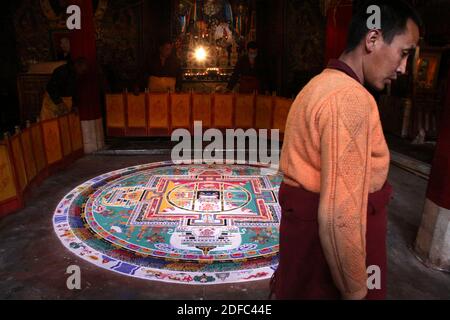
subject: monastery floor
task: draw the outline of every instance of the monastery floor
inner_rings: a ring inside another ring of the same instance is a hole
[[[34,190],[24,210],[0,220],[0,299],[205,299],[265,299],[268,294],[268,280],[235,284],[204,286],[191,286],[148,281],[125,276],[108,271],[86,262],[65,249],[53,231],[52,219],[55,208],[60,200],[76,186],[103,173],[139,164],[168,160],[168,156],[162,155],[154,156],[122,156],[95,155],[82,158],[66,169],[50,177],[38,188]],[[414,240],[420,223],[427,181],[392,165],[389,179],[395,190],[395,194],[389,208],[388,243],[388,299],[450,299],[450,275],[429,269],[416,260],[409,249]],[[79,265],[81,269],[82,289],[78,291],[69,291],[66,286],[67,275],[66,270],[69,265]]]

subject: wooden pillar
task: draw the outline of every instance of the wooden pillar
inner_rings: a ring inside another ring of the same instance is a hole
[[[347,0],[339,2],[327,9],[326,43],[325,64],[328,64],[329,59],[338,59],[340,56],[346,48],[347,44],[347,37],[348,31],[352,17],[353,10],[352,1]]]
[[[417,237],[415,245],[415,250],[421,260],[432,267],[442,270],[450,271],[450,83],[449,83],[440,124],[440,131],[437,145],[427,192],[427,197],[423,214],[422,221]],[[450,68],[448,73],[450,77]]]
[[[71,52],[73,59],[83,57],[88,61],[89,71],[77,85],[79,100],[79,105],[78,105],[83,135],[85,153],[92,153],[104,147],[104,138],[100,100],[99,76],[97,60],[94,13],[92,0],[73,0],[70,4],[78,5],[81,10],[81,30],[74,30],[71,34]]]

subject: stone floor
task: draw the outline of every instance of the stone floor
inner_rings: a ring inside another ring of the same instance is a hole
[[[436,142],[430,141],[423,144],[418,145],[412,144],[411,140],[401,138],[393,134],[385,133],[385,137],[390,150],[398,152],[404,155],[428,164],[431,164],[433,160]]]
[[[52,221],[52,214],[60,199],[72,189],[83,182],[105,172],[138,164],[166,160],[168,156],[115,156],[98,155],[84,157],[63,171],[52,176],[33,192],[25,209],[0,220],[0,299],[205,299],[266,299],[268,292],[268,281],[253,282],[233,285],[195,286],[171,285],[131,278],[106,271],[79,259],[65,249],[53,232]],[[389,209],[388,254],[389,252],[388,295],[389,299],[450,299],[450,275],[428,269],[415,259],[409,249],[414,240],[420,221],[427,181],[393,166],[389,178],[396,191]],[[78,291],[71,291],[66,288],[66,268],[73,264],[81,266],[82,278],[82,289]]]

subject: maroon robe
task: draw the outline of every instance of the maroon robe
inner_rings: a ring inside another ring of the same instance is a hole
[[[277,299],[287,300],[294,299],[340,299],[340,294],[332,279],[331,273],[323,252],[319,236],[318,213],[320,195],[301,188],[292,187],[283,183],[280,188],[279,195],[279,200],[282,210],[282,217],[280,227],[280,259],[279,266],[272,279],[271,286],[271,291]],[[386,247],[387,213],[386,207],[392,193],[392,186],[387,182],[380,191],[368,195],[366,246],[366,266],[377,265],[381,270],[381,290],[369,290],[366,299],[386,299]]]

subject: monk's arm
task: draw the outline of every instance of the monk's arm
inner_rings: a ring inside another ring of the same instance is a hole
[[[319,234],[323,250],[336,286],[344,299],[363,299],[367,293],[366,252],[366,221],[368,194],[370,178],[371,141],[370,118],[370,106],[366,94],[361,90],[346,90],[335,94],[326,101],[317,119],[318,128],[321,134],[321,183],[319,211]]]

